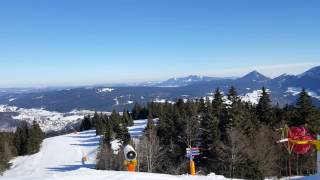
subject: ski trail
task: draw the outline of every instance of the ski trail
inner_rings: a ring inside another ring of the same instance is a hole
[[[40,151],[36,154],[29,156],[18,157],[11,161],[13,164],[12,168],[4,173],[4,176],[0,176],[0,180],[53,180],[91,180],[106,180],[104,179],[113,180],[168,180],[224,180],[228,179],[221,176],[212,175],[214,176],[197,176],[193,177],[185,175],[181,176],[175,176],[162,174],[140,173],[109,171],[100,171],[94,169],[96,156],[101,137],[97,136],[94,130],[92,131],[87,131],[75,134],[71,134],[53,137],[44,140]],[[88,161],[82,162],[83,155],[88,157]]]

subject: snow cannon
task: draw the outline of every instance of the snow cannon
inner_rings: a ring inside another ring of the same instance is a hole
[[[124,155],[126,160],[125,160],[124,164],[126,165],[129,172],[135,172],[136,167],[137,163],[137,154],[133,147],[131,145],[127,145],[126,147],[125,145],[124,151]]]

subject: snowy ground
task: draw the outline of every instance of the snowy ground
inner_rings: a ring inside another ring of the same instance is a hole
[[[94,169],[96,153],[99,143],[100,137],[95,136],[95,131],[88,131],[77,134],[71,134],[49,138],[44,140],[40,152],[34,155],[21,157],[16,158],[12,161],[13,165],[11,169],[5,172],[3,177],[0,177],[1,180],[42,180],[53,179],[70,180],[77,179],[82,180],[86,179],[103,180],[128,180],[126,179],[135,180],[226,180],[226,178],[212,174],[208,176],[201,176],[191,177],[187,175],[175,176],[161,174],[139,173],[120,172],[112,171],[99,171]],[[88,156],[88,162],[82,162],[83,156]]]
[[[15,112],[19,114],[16,116],[11,117],[16,120],[24,120],[30,123],[35,120],[38,122],[41,128],[44,132],[52,131],[56,131],[63,130],[70,125],[71,126],[81,121],[85,115],[93,115],[95,111],[84,110],[78,111],[80,110],[74,110],[70,112],[66,113],[62,113],[53,111],[49,111],[44,109],[40,109],[34,108],[30,109],[14,107],[15,106],[0,105],[0,112]],[[107,114],[111,114],[108,112],[103,112],[103,113]]]
[[[36,154],[29,156],[18,157],[12,160],[13,165],[11,169],[5,172],[4,176],[0,176],[0,180],[49,180],[53,179],[66,180],[85,180],[89,179],[96,180],[143,180],[227,180],[227,178],[213,174],[213,173],[207,176],[198,176],[192,177],[188,175],[184,175],[176,176],[161,174],[120,172],[112,171],[99,171],[94,169],[97,150],[99,146],[100,137],[95,136],[95,131],[84,131],[86,132],[76,133],[49,138],[44,140],[40,152]],[[305,177],[307,178],[302,180],[313,180],[318,178],[316,177]],[[87,155],[88,161],[84,162],[81,160]]]
[[[148,121],[148,119],[144,119],[140,120],[134,120],[134,125],[129,127],[128,126],[128,130],[130,134],[131,138],[136,139],[140,139],[138,138],[142,137],[144,129],[146,128]],[[160,119],[156,118],[152,120],[155,122],[153,123],[158,123],[156,122]]]

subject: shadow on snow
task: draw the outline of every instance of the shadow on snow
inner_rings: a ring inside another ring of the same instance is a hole
[[[76,146],[89,147],[94,146],[98,146],[101,144],[98,142],[94,143],[83,143],[75,144],[71,144],[69,145]]]
[[[88,168],[93,169],[95,168],[94,164],[85,164],[81,165],[64,165],[57,167],[47,168],[48,171],[59,172],[64,172],[73,171],[77,170],[81,168]]]

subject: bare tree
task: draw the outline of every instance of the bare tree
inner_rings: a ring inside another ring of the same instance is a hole
[[[147,130],[144,137],[141,140],[139,144],[138,151],[139,149],[140,165],[143,163],[145,163],[146,164],[147,172],[154,172],[154,170],[157,164],[160,150],[159,141],[155,127],[154,127],[147,129]]]

